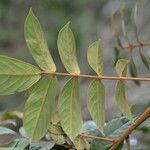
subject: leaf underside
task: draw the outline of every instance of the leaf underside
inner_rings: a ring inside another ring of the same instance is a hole
[[[63,89],[60,95],[59,100],[59,107],[58,105],[60,119],[62,127],[65,132],[70,138],[72,141],[76,138],[78,134],[80,134],[82,130],[82,126],[83,122],[81,114],[81,107],[79,95],[79,82],[77,78],[71,78],[66,84]]]
[[[117,104],[121,112],[122,112],[124,116],[130,120],[132,120],[132,116],[130,108],[126,99],[125,92],[125,82],[123,81],[118,81],[116,85],[116,90],[115,95]],[[123,77],[121,76],[126,76],[127,71],[127,67],[129,63],[129,61],[124,59],[120,59],[120,61],[119,59],[116,65],[116,71],[118,75],[118,76]]]
[[[116,87],[116,100],[117,104],[120,109],[120,110],[124,115],[124,116],[130,120],[132,120],[132,116],[131,111],[126,99],[125,92],[125,83],[122,81],[118,81]]]
[[[25,22],[24,29],[25,39],[30,52],[35,60],[36,62],[42,70],[49,72],[54,72],[56,71],[56,67],[54,63],[53,59],[49,51],[48,47],[44,34],[42,30],[42,28],[38,20],[33,13],[32,9],[31,8]]]
[[[57,42],[59,54],[63,64],[64,64],[65,69],[71,74],[80,74],[80,70],[77,62],[76,53],[76,48],[75,41],[73,33],[70,28],[69,25],[69,23],[67,23],[60,31],[58,35],[58,39]]]
[[[94,80],[91,84],[88,90],[88,103],[87,103],[89,111],[93,120],[94,120],[99,128],[99,129],[104,135],[104,131],[105,115],[105,88],[103,84],[100,80]]]
[[[43,137],[47,130],[49,126],[53,112],[54,106],[54,102],[56,93],[57,83],[57,78],[55,77],[50,76],[46,76],[39,82],[33,90],[31,94],[27,100],[26,105],[25,103],[24,117],[23,121],[25,130],[26,130],[28,137],[29,135],[30,142],[34,142],[38,140]]]
[[[131,58],[129,68],[130,73],[132,77],[137,77],[138,76],[137,71],[137,69],[133,59],[131,55]],[[133,80],[136,85],[140,86],[140,81],[136,80]]]
[[[103,56],[101,46],[100,44],[100,40],[96,41],[90,45],[88,49],[87,56],[89,64],[91,67],[97,74],[102,76],[103,74]]]
[[[127,68],[127,67],[129,63],[129,61],[124,59],[119,59],[116,64],[116,71],[118,75],[118,76],[123,77],[121,76],[126,76]]]
[[[0,95],[7,95],[12,94],[15,92],[20,92],[25,90],[29,88],[40,79],[40,70],[34,66],[30,64],[24,62],[16,59],[1,55],[0,56]]]

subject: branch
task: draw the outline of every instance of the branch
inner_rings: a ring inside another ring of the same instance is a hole
[[[71,74],[67,73],[53,72],[42,72],[42,71],[38,73],[28,74],[7,74],[3,73],[5,74],[0,74],[0,76],[33,76],[46,75],[61,76],[66,76],[64,77],[68,76],[71,77],[86,78],[96,79],[111,80],[131,80],[146,81],[150,81],[150,78],[140,77],[139,78],[133,77],[124,77],[108,76],[98,76],[94,75],[80,74]]]
[[[63,148],[71,149],[72,147],[72,145],[68,144],[57,144],[55,143],[56,146],[65,147]]]
[[[130,126],[121,136],[117,138],[110,149],[111,150],[115,150],[124,139],[137,127],[148,118],[150,117],[150,106],[149,108],[145,110],[143,114]]]
[[[131,44],[124,46],[121,47],[124,49],[128,49],[141,48],[146,46],[150,46],[150,42],[140,42],[142,43],[135,44]]]
[[[84,138],[95,139],[96,140],[109,142],[114,143],[116,141],[113,139],[107,138],[94,136],[90,135],[82,134],[79,135]]]
[[[150,81],[150,78],[146,78],[140,77],[141,78],[129,77],[122,77],[108,76],[100,76],[92,75],[80,74],[76,74],[62,73],[57,72],[51,73],[43,72],[40,74],[47,75],[62,76],[76,77],[81,78],[87,78],[96,79],[111,80],[131,80],[146,81]]]

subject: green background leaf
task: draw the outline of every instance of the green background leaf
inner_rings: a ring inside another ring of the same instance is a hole
[[[35,83],[39,80],[41,76],[40,75],[40,70],[39,70],[34,66],[30,64],[24,62],[13,58],[1,55],[0,56],[0,95],[6,95],[11,94],[15,92],[20,92],[25,90],[32,86]]]
[[[79,136],[78,137],[77,136],[73,142],[77,150],[90,150],[90,144],[87,142],[89,141],[85,141],[87,140]]]
[[[124,117],[119,117],[121,118],[117,118],[113,119],[106,123],[105,128],[105,137],[113,138],[117,138],[118,137],[128,129],[128,127],[133,123]],[[99,141],[95,140],[93,140],[90,147],[91,149],[92,150],[109,150],[112,144],[108,142]],[[122,142],[117,149],[117,150],[121,150],[123,145]],[[99,136],[102,137],[101,133],[97,135],[95,136]]]
[[[91,67],[97,74],[102,76],[103,74],[103,58],[102,49],[100,44],[100,40],[96,41],[90,45],[88,49],[87,56],[89,64]]]
[[[140,56],[143,63],[147,69],[148,70],[150,71],[150,66],[148,61],[145,55],[144,54],[144,53],[141,49],[140,51]]]
[[[129,66],[129,70],[132,77],[137,77],[137,69],[133,59],[131,55],[131,57]],[[133,80],[136,85],[140,86],[140,82],[137,80]]]
[[[58,42],[57,40],[58,49],[60,56],[61,59],[63,64],[67,71],[71,74],[80,74],[80,70],[77,62],[76,53],[76,48],[75,41],[73,33],[70,28],[69,25],[71,24],[68,22],[60,31],[58,35]]]
[[[82,125],[83,123],[81,113],[81,108],[79,94],[79,82],[77,78],[71,78],[65,85],[60,95],[59,100],[59,111],[60,119],[62,127],[66,134],[70,137],[72,141],[77,137],[77,135],[81,133],[82,129]]]
[[[44,141],[40,142],[31,144],[29,150],[49,150],[53,148],[55,144],[54,142],[47,142]]]
[[[127,68],[127,67],[129,63],[129,61],[124,59],[119,59],[116,64],[116,71],[119,77],[120,76],[121,77],[122,76],[126,76]]]
[[[38,20],[33,13],[32,9],[30,9],[29,13],[26,19],[24,27],[24,31],[26,42],[28,46],[29,50],[36,62],[42,70],[49,72],[54,72],[56,71],[56,67],[49,51],[48,47],[44,34],[42,30],[42,28]]]
[[[116,101],[118,106],[120,110],[123,114],[124,116],[130,120],[132,119],[132,116],[131,111],[126,99],[125,92],[125,83],[122,81],[118,81],[116,87],[116,91],[115,96],[116,94]]]
[[[39,140],[46,132],[49,126],[53,112],[54,106],[54,102],[56,93],[57,83],[57,78],[52,76],[46,76],[41,80],[33,90],[27,101],[25,105],[24,118],[24,127],[26,132],[30,139],[30,142],[33,142]]]
[[[0,126],[0,135],[17,135],[15,134],[17,133],[12,130],[8,128]]]
[[[88,90],[88,103],[87,103],[89,111],[92,117],[92,118],[96,123],[102,133],[104,133],[104,129],[105,117],[105,88],[102,82],[101,81],[96,79],[96,80],[93,81],[90,86]]]

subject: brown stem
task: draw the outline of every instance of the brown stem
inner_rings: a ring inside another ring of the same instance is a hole
[[[72,145],[66,144],[55,144],[55,145],[69,149],[73,148],[72,147]]]
[[[67,73],[53,72],[38,72],[40,73],[28,74],[7,74],[3,73],[5,74],[0,74],[0,76],[32,76],[47,75],[62,76],[66,76],[67,78],[67,76],[71,77],[86,78],[96,79],[111,80],[131,80],[146,81],[150,81],[150,78],[146,77],[147,78],[143,77],[136,78],[134,77],[124,77],[108,76],[98,76],[94,75],[80,74],[71,74]]]
[[[44,72],[42,74],[46,75],[50,75],[63,76],[75,77],[82,78],[87,78],[96,79],[111,80],[131,80],[146,81],[150,81],[150,78],[145,78],[141,77],[137,78],[133,77],[122,77],[108,76],[100,76],[92,75],[80,74],[76,74],[62,73],[56,72],[52,73],[48,73]]]
[[[124,46],[121,47],[124,49],[128,49],[141,48],[146,46],[150,46],[150,42],[141,42],[137,44],[131,44]]]
[[[111,150],[115,150],[124,139],[137,127],[148,118],[150,117],[150,106],[149,108],[145,110],[143,114],[130,126],[122,135],[117,138],[110,149]]]
[[[113,139],[101,137],[94,136],[90,135],[83,134],[79,135],[84,138],[88,138],[102,141],[111,142],[112,143],[116,141]]]

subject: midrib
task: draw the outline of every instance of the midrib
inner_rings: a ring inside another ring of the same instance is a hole
[[[43,97],[41,98],[43,99],[39,112],[37,116],[39,117],[37,117],[35,123],[36,121],[35,125],[35,129],[34,127],[31,138],[32,139],[34,135],[35,131],[37,127],[40,116],[41,113],[44,105],[46,101],[47,93],[48,95],[48,90],[50,86],[51,78],[50,81],[49,80],[48,85],[46,89]]]

